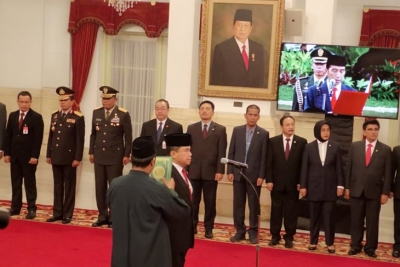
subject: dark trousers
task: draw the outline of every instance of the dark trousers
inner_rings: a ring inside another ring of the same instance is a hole
[[[234,194],[233,197],[233,209],[234,225],[238,234],[243,235],[246,233],[245,214],[246,194],[248,199],[249,215],[249,222],[250,226],[249,230],[249,234],[257,234],[258,226],[258,215],[260,215],[260,207],[259,200],[261,186],[260,188],[255,182],[253,185],[256,190],[255,192],[253,188],[243,177],[238,181],[234,180],[233,185]]]
[[[335,201],[309,201],[310,221],[310,244],[314,245],[318,244],[319,234],[320,229],[321,219],[323,219],[324,230],[325,234],[325,242],[327,246],[332,246],[334,242],[335,228],[334,213]]]
[[[96,200],[99,213],[98,220],[102,221],[109,220],[108,206],[106,197],[107,190],[109,185],[113,179],[122,175],[123,165],[106,165],[94,164],[95,176]]]
[[[12,195],[12,199],[11,208],[16,211],[20,211],[22,207],[22,183],[24,182],[26,196],[28,208],[27,207],[28,211],[36,211],[37,207],[36,206],[37,193],[36,182],[36,177],[35,175],[37,167],[37,164],[35,165],[27,163],[22,163],[17,160],[11,163],[10,168],[11,175]]]
[[[379,217],[381,206],[380,199],[366,199],[363,194],[361,197],[350,197],[351,211],[351,248],[358,250],[362,250],[362,243],[364,232],[364,218],[366,222],[366,243],[364,247],[364,251],[375,251],[377,247],[378,243]]]
[[[284,219],[284,224],[285,232],[284,239],[289,241],[293,241],[293,237],[296,233],[297,221],[297,203],[299,199],[299,193],[297,190],[289,191],[283,191],[271,190],[271,207],[270,230],[273,239],[281,239],[280,233],[282,225],[282,219]]]
[[[75,204],[76,180],[76,170],[77,168],[70,165],[52,165],[54,182],[54,197],[53,212],[53,216],[56,217],[72,218],[73,213]]]
[[[184,267],[185,263],[185,258],[187,253],[187,249],[185,252],[177,252],[171,251],[172,261],[172,267]]]
[[[393,206],[394,212],[394,239],[393,250],[395,250],[400,251],[400,199],[396,198],[394,198],[394,202]]]
[[[190,179],[193,189],[193,196],[192,194],[193,205],[194,227],[196,228],[198,223],[198,219],[199,209],[201,199],[201,195],[203,192],[203,198],[205,210],[204,219],[204,226],[206,231],[211,232],[214,226],[214,222],[216,215],[216,194],[217,190],[218,182],[214,180]]]

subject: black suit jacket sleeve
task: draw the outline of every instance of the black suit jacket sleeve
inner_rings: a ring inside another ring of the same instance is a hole
[[[34,136],[33,143],[33,148],[31,154],[31,158],[39,159],[41,148],[42,143],[43,139],[44,129],[44,124],[42,116],[38,113],[35,112],[31,115],[35,115],[33,117],[35,124]]]
[[[225,174],[225,164],[221,163],[220,160],[222,158],[226,157],[227,140],[226,127],[222,127],[221,132],[219,135],[218,140],[218,153],[217,160],[218,158],[217,173]]]
[[[0,103],[0,150],[4,150],[3,146],[5,137],[6,122],[7,118],[6,106],[2,103]]]
[[[229,147],[228,154],[228,159],[230,159],[234,160],[236,147],[236,141],[235,143],[236,137],[237,128],[236,126],[233,130]],[[233,174],[233,165],[229,164],[227,164],[227,173],[229,174]]]

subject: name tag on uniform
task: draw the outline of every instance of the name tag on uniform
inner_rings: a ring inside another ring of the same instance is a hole
[[[23,128],[23,134],[28,134],[28,128],[29,127],[25,126]]]

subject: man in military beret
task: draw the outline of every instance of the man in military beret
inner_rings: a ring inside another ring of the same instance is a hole
[[[307,92],[307,95],[304,108],[304,111],[316,112],[320,112],[331,113],[334,107],[339,96],[341,91],[348,91],[357,92],[357,90],[353,88],[342,83],[344,79],[346,71],[345,69],[346,65],[346,58],[343,56],[335,55],[331,55],[328,59],[327,65],[328,73],[328,77],[324,83],[320,86],[315,85],[310,87]]]
[[[181,200],[173,189],[175,188],[175,183],[173,178],[168,181],[164,178],[162,184],[149,177],[155,165],[155,159],[156,153],[154,139],[150,136],[143,136],[135,139],[132,144],[132,169],[129,174],[117,178],[112,181],[107,194],[110,205],[113,215],[113,236],[112,259],[112,266],[143,266],[176,267],[171,258],[171,246],[167,223],[172,224],[179,222],[184,218],[190,217],[190,210],[185,202]]]
[[[46,162],[52,165],[54,184],[54,193],[53,216],[45,220],[48,222],[62,221],[63,225],[71,222],[75,205],[76,177],[77,168],[82,160],[84,146],[85,124],[83,115],[79,112],[73,110],[74,98],[75,91],[67,87],[57,87],[56,92],[59,96],[60,110],[57,110],[52,113],[50,123],[50,128],[47,146]]]
[[[181,217],[181,220],[168,224],[170,236],[172,255],[172,262],[174,267],[183,267],[185,263],[185,259],[188,249],[193,248],[194,246],[194,226],[193,217],[192,200],[193,188],[188,177],[188,174],[185,168],[191,163],[191,135],[179,133],[167,135],[165,137],[166,144],[170,151],[170,155],[173,160],[172,176],[175,182],[175,190],[178,194],[186,203],[190,208],[190,214]]]
[[[221,43],[216,45],[214,50],[210,75],[210,85],[232,86],[243,87],[267,88],[264,77],[265,75],[264,54],[264,50],[263,45],[248,38],[252,30],[252,11],[245,9],[237,9],[233,21],[233,37]]]
[[[323,82],[325,82],[327,78],[327,70],[326,65],[328,58],[331,54],[328,50],[321,48],[315,48],[310,54],[312,62],[313,75],[299,79],[299,83],[300,87],[297,87],[297,84],[295,85],[294,90],[292,110],[297,111],[303,111],[308,88],[314,85],[321,86]]]
[[[101,96],[102,100],[102,107],[97,108],[93,111],[92,124],[92,128],[90,137],[89,158],[91,163],[94,163],[96,194],[96,200],[99,212],[98,220],[91,226],[97,227],[108,224],[109,227],[113,227],[110,219],[106,197],[107,186],[115,178],[122,175],[123,167],[128,163],[131,150],[132,138],[132,128],[130,115],[126,109],[121,108],[116,105],[117,101],[117,96],[118,91],[111,87],[107,86],[103,86],[98,89],[102,92]]]

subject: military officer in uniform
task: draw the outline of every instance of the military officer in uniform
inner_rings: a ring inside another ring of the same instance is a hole
[[[48,222],[53,222],[62,220],[63,225],[71,222],[75,203],[76,179],[76,174],[77,168],[82,160],[84,146],[85,124],[83,115],[79,112],[72,109],[74,102],[74,97],[75,91],[66,87],[57,87],[56,92],[59,96],[59,101],[61,109],[52,113],[51,118],[49,135],[47,149],[46,162],[52,165],[54,184],[54,193],[53,216],[45,220]]]
[[[301,78],[298,80],[301,90],[296,90],[296,84],[294,89],[292,110],[297,111],[304,111],[304,106],[308,88],[314,85],[321,86],[323,82],[327,80],[327,66],[326,66],[328,58],[331,54],[328,50],[321,48],[315,48],[310,54],[311,60],[312,58],[312,63],[313,75],[306,77]]]
[[[132,128],[130,115],[126,109],[121,108],[116,105],[117,101],[117,90],[108,86],[103,86],[98,89],[102,92],[102,107],[98,108],[93,111],[92,124],[92,128],[90,137],[89,158],[91,163],[94,163],[95,178],[96,198],[99,213],[98,220],[91,226],[96,227],[108,224],[109,228],[113,226],[109,216],[106,198],[107,187],[115,177],[122,176],[123,166],[128,163],[131,151],[132,139]]]

